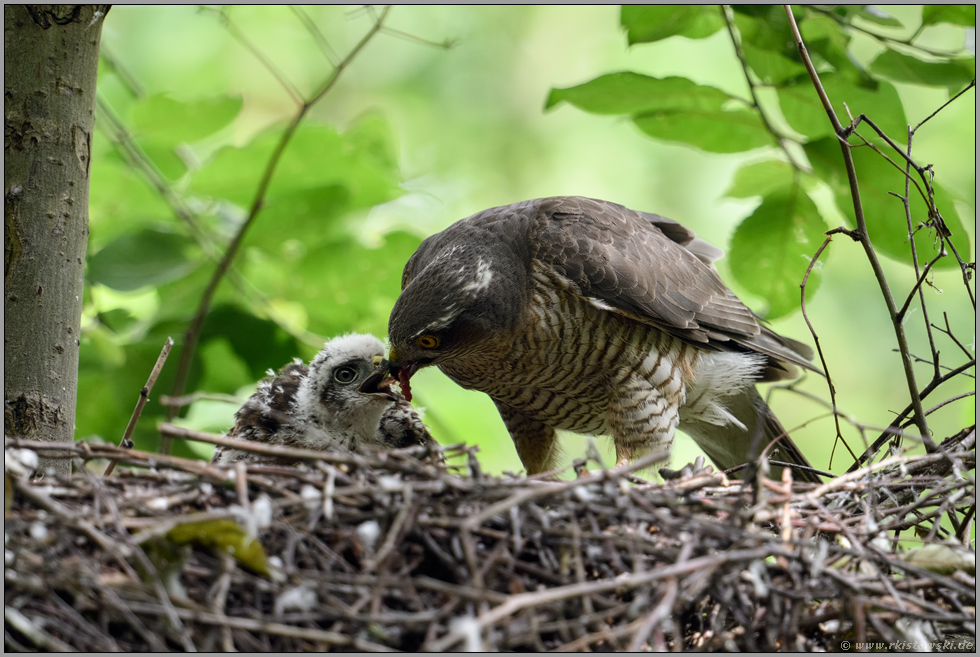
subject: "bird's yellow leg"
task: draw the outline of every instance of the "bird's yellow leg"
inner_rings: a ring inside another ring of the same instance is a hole
[[[497,407],[514,442],[518,454],[529,476],[553,469],[556,465],[559,450],[557,446],[557,433],[555,429],[512,408],[501,403],[497,403]]]

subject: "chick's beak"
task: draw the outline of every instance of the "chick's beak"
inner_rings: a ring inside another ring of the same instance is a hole
[[[379,370],[367,378],[358,388],[358,392],[365,395],[382,397],[392,401],[397,401],[397,397],[390,387],[391,383],[391,379],[386,370]]]

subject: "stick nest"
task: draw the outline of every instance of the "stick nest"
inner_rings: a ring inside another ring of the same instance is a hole
[[[818,487],[757,478],[754,488],[707,472],[661,484],[638,484],[627,468],[586,472],[572,482],[482,475],[472,448],[445,448],[447,460],[465,465],[447,469],[418,449],[378,455],[324,454],[297,467],[254,466],[230,468],[103,445],[5,442],[5,645],[8,650],[156,651],[441,650],[838,650],[870,641],[894,648],[973,649],[976,634],[974,553],[971,538],[975,498],[975,431],[971,428],[943,443],[944,454],[891,458]],[[31,480],[32,453],[42,445],[94,465],[107,458],[121,464],[109,478],[81,466],[71,478]]]

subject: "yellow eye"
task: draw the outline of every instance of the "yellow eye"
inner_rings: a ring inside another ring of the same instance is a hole
[[[435,336],[429,335],[424,335],[417,338],[416,341],[418,345],[426,349],[430,349],[438,347],[439,343],[439,338]]]

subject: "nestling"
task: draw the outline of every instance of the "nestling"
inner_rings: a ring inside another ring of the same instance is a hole
[[[411,400],[410,377],[421,367],[435,365],[462,387],[486,392],[494,401],[529,475],[558,466],[557,429],[613,437],[618,463],[627,463],[649,449],[670,449],[677,427],[692,436],[718,467],[726,469],[746,462],[757,426],[761,434],[760,449],[777,440],[770,458],[810,467],[758,393],[754,383],[795,377],[797,366],[813,370],[809,347],[771,331],[727,288],[711,263],[723,254],[676,221],[601,200],[555,196],[489,209],[460,221],[423,242],[404,268],[401,293],[389,317],[390,372],[400,380],[403,394]],[[797,479],[815,479],[805,467],[797,473]]]
[[[237,412],[230,437],[319,450],[371,451],[381,448],[391,449],[426,443],[432,440],[419,416],[406,399],[382,383],[387,374],[379,368],[384,352],[384,344],[371,335],[349,334],[328,341],[308,367],[298,359],[260,383],[257,390]],[[218,446],[211,462],[225,464],[236,462],[290,464],[295,461]]]

